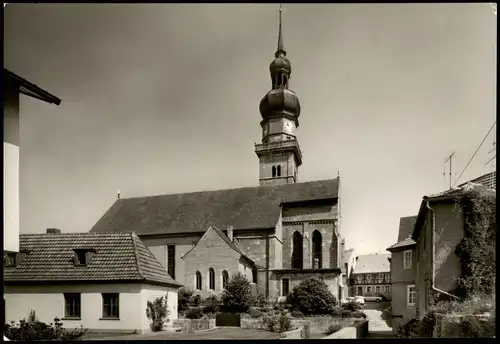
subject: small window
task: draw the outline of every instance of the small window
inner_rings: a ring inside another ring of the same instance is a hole
[[[71,293],[69,294],[64,294],[65,302],[65,318],[81,318],[81,294],[77,293]]]
[[[167,266],[168,264],[167,270],[168,274],[174,279],[175,279],[175,245],[168,245],[167,248],[168,253],[167,254]]]
[[[387,284],[384,288],[386,293],[389,293],[390,291],[390,286],[388,285]]]
[[[414,306],[416,302],[416,293],[415,286],[413,285],[408,285],[407,288],[407,305],[410,306]]]
[[[196,289],[198,290],[202,290],[202,277],[200,272],[198,270],[196,273]]]
[[[277,167],[277,176],[281,176],[281,167],[279,164]]]
[[[408,251],[404,251],[404,260],[403,265],[404,263],[404,269],[408,269],[412,268],[412,251],[410,250],[406,250]]]
[[[90,253],[86,250],[81,249],[77,249],[76,251],[75,249],[75,265],[78,266],[85,266],[88,264],[88,260],[89,256],[88,253]]]
[[[283,278],[282,281],[282,296],[288,296],[289,292],[289,279],[287,278]]]
[[[5,256],[5,266],[10,267],[14,267],[17,265],[16,262],[16,253],[7,253]]]
[[[103,318],[119,318],[119,294],[117,293],[104,293],[102,294],[103,304]]]
[[[229,279],[229,275],[227,271],[225,270],[223,270],[222,275],[222,281],[223,289],[226,289],[228,284]]]
[[[257,270],[254,266],[254,268],[252,268],[252,281],[253,283],[257,283]]]
[[[215,290],[215,273],[213,268],[209,268],[209,289],[211,290]]]
[[[381,290],[380,286],[376,286],[375,288],[375,292],[378,293],[382,292],[381,291]]]
[[[272,166],[272,177],[275,177],[276,175],[276,167],[274,166]]]
[[[367,293],[371,293],[372,291],[372,287],[370,286],[368,286],[366,287]]]

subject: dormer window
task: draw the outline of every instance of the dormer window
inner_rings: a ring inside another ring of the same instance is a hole
[[[75,254],[74,261],[75,266],[84,266],[88,265],[91,256],[92,250],[88,249],[76,249],[74,250]]]
[[[5,260],[4,262],[6,267],[14,267],[17,265],[16,262],[17,254],[15,253],[7,253],[5,256]]]

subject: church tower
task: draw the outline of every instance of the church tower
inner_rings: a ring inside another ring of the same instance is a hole
[[[298,182],[298,168],[302,163],[302,156],[296,135],[296,130],[299,125],[298,119],[301,110],[299,100],[295,92],[289,89],[289,82],[291,74],[291,67],[290,62],[287,58],[283,43],[282,22],[282,9],[280,4],[279,19],[278,46],[275,56],[269,67],[272,84],[272,88],[261,101],[259,109],[263,119],[260,123],[262,130],[262,144],[255,144],[255,151],[259,159],[259,182],[261,186],[270,185],[292,184]]]

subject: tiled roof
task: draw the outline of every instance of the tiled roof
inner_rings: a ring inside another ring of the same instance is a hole
[[[373,254],[371,255],[362,255],[358,256],[355,267],[353,272],[354,274],[369,273],[377,273],[390,272],[390,263],[388,258],[390,258],[390,254]]]
[[[494,171],[473,179],[468,182],[459,185],[459,187],[461,187],[465,185],[470,182],[470,183],[481,184],[489,188],[496,189],[496,171]]]
[[[407,237],[407,238],[393,245],[386,250],[390,251],[394,249],[401,248],[416,244],[416,243],[411,237]]]
[[[182,286],[170,277],[166,270],[139,238],[135,233],[64,233],[60,234],[20,234],[20,252],[28,252],[16,267],[4,267],[4,282],[75,282],[80,281],[85,282],[140,281],[164,285],[177,286]],[[90,249],[94,251],[87,266],[74,266],[75,249]]]
[[[135,232],[140,235],[147,234],[166,233],[203,232],[211,225],[221,228],[232,226],[236,229],[274,228],[280,215],[280,204],[285,203],[321,199],[338,198],[339,178],[335,179],[274,186],[264,186],[212,191],[121,199],[117,200],[91,230],[91,232]]]
[[[411,236],[414,226],[416,222],[417,217],[416,215],[414,216],[401,217],[400,220],[398,236],[398,242],[400,242]]]

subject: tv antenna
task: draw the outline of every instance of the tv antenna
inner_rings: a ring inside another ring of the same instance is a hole
[[[449,189],[453,188],[452,187],[452,159],[455,153],[454,151],[450,156],[448,156],[446,160],[444,162],[444,170],[443,174],[445,177],[446,163],[449,162]]]

